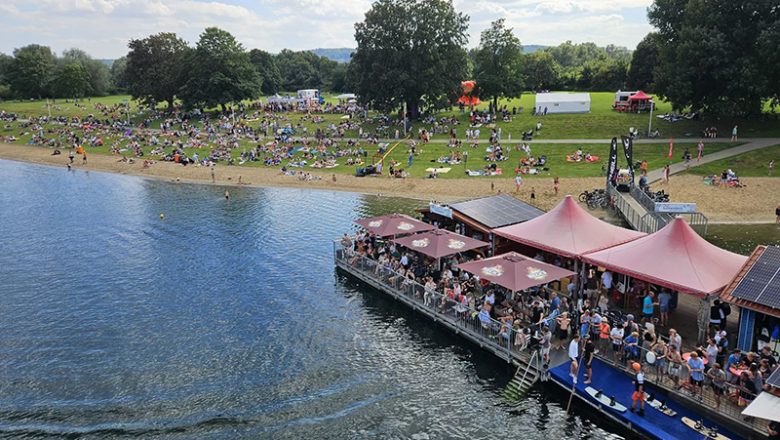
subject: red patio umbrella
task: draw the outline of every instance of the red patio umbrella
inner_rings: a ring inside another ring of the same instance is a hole
[[[435,228],[435,226],[414,219],[404,214],[390,214],[382,216],[365,218],[356,220],[355,222],[370,232],[372,232],[379,237],[383,237],[427,231]]]
[[[510,252],[505,254],[482,260],[467,262],[456,266],[461,269],[513,291],[517,291],[544,284],[576,274],[572,271],[536,260],[514,252]]]
[[[407,248],[424,254],[436,259],[461,252],[488,246],[488,243],[442,229],[437,229],[396,239],[394,242]]]

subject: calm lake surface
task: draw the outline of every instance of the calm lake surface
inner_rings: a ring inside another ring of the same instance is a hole
[[[286,189],[230,188],[231,200],[223,199],[224,188],[198,185],[180,185],[137,178],[0,161],[0,389],[0,438],[287,438],[542,439],[619,438],[628,434],[593,417],[580,404],[570,416],[564,412],[567,396],[553,387],[539,387],[517,405],[503,399],[502,391],[514,372],[502,362],[354,280],[334,272],[330,242],[352,227],[352,220],[362,216],[410,210],[419,202],[335,192]]]

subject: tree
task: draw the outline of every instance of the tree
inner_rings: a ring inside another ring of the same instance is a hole
[[[52,91],[57,97],[72,98],[83,98],[91,89],[91,81],[89,72],[81,63],[75,62],[70,62],[59,69],[52,84]]]
[[[281,85],[282,89],[288,91],[311,88],[320,88],[323,84],[323,73],[319,68],[319,57],[308,51],[295,52],[284,48],[275,58],[282,80]]]
[[[126,77],[127,57],[121,57],[113,61],[110,71],[112,93],[126,93],[128,86]]]
[[[450,0],[377,0],[365,15],[365,21],[355,24],[357,47],[350,66],[350,79],[362,100],[382,110],[391,111],[406,103],[409,116],[418,117],[422,99],[430,103],[440,102],[440,98],[458,87],[460,81],[466,79],[467,57],[465,47],[467,39],[468,16],[456,11]]]
[[[261,92],[262,80],[259,74],[251,62],[249,55],[230,33],[215,27],[209,27],[202,33],[194,51],[187,58],[185,62],[187,77],[179,91],[179,95],[186,107],[213,107],[219,104],[224,112],[226,103],[238,102],[245,99],[253,99],[259,97]]]
[[[0,84],[8,84],[8,78],[9,70],[14,58],[11,56],[0,52]]]
[[[185,41],[177,37],[175,33],[159,33],[140,40],[134,39],[129,42],[130,51],[128,52],[124,77],[128,91],[134,99],[138,99],[145,104],[154,105],[158,102],[168,102],[168,109],[172,110],[177,92],[181,85],[181,74],[184,61],[189,49]]]
[[[690,108],[725,115],[750,116],[760,114],[764,98],[771,96],[771,89],[769,72],[777,70],[777,65],[766,67],[766,60],[761,57],[766,51],[765,40],[760,38],[776,26],[780,17],[776,3],[762,0],[745,0],[736,2],[729,0],[655,0],[648,11],[649,22],[658,29],[658,65],[655,71],[656,93],[671,101],[676,109]]]
[[[8,71],[8,81],[13,91],[19,96],[25,98],[41,98],[45,96],[49,96],[49,87],[55,68],[55,56],[49,47],[34,44],[33,44],[14,50],[14,60],[10,65]]]
[[[258,49],[252,49],[249,53],[250,59],[262,79],[262,89],[263,94],[270,95],[277,93],[281,90],[282,78],[273,55],[265,51]]]
[[[80,64],[89,73],[89,86],[84,95],[99,96],[104,96],[108,94],[110,87],[110,73],[107,65],[100,61],[94,59],[82,50],[75,48],[64,51],[62,58],[58,60],[60,65],[63,66],[74,62]]]
[[[532,90],[548,89],[555,88],[560,79],[560,67],[549,52],[545,51],[537,51],[532,53],[525,55],[524,68],[526,83]]]
[[[654,90],[654,70],[657,63],[658,55],[658,45],[657,41],[658,35],[654,33],[649,33],[638,45],[632,56],[630,67],[628,71],[627,86],[632,89],[650,91]]]
[[[491,23],[491,27],[482,32],[480,44],[475,53],[475,79],[483,97],[492,97],[494,107],[496,109],[499,97],[510,98],[520,96],[524,88],[524,84],[521,72],[521,65],[523,58],[522,47],[519,40],[513,33],[512,28],[506,28],[503,18]]]

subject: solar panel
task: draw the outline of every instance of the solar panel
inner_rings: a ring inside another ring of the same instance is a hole
[[[776,246],[768,246],[744,276],[731,294],[735,297],[773,308],[780,309],[780,247]]]
[[[504,194],[452,204],[450,207],[454,210],[464,215],[469,217],[491,229],[522,222],[529,220],[544,214],[542,210],[519,200],[509,195]]]
[[[780,388],[780,368],[777,368],[770,376],[766,381],[769,385]]]

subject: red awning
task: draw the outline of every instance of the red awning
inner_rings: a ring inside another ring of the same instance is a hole
[[[541,285],[573,275],[574,272],[530,258],[514,252],[510,252],[495,257],[463,263],[456,266],[461,269],[513,291],[518,291]]]
[[[570,196],[566,196],[555,208],[540,216],[522,223],[499,228],[493,230],[494,234],[501,236],[513,241],[569,258],[580,258],[585,254],[625,243],[643,236],[647,234],[609,224],[594,217],[588,213]]]
[[[644,101],[651,100],[652,98],[653,97],[646,94],[642,91],[641,90],[636,93],[635,94],[630,96],[628,100],[631,101]]]
[[[438,229],[407,236],[394,240],[394,242],[410,249],[424,254],[434,258],[439,258],[457,253],[488,246],[488,243],[442,229]]]
[[[417,220],[403,214],[392,214],[382,216],[365,218],[354,221],[370,232],[372,232],[378,236],[383,237],[405,234],[408,234],[435,229],[435,226]]]
[[[631,242],[584,256],[584,261],[661,286],[696,295],[702,296],[719,291],[733,279],[746,261],[747,257],[729,252],[711,244],[701,237],[681,218],[677,218],[657,232]]]

